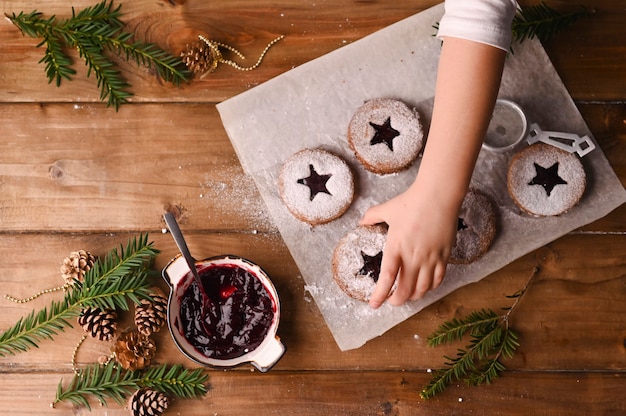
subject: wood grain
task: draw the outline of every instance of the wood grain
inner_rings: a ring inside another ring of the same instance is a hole
[[[419,399],[419,393],[429,380],[429,373],[406,371],[369,372],[362,371],[274,372],[266,374],[239,372],[227,373],[217,371],[210,374],[210,392],[202,400],[182,400],[172,403],[166,414],[179,414],[188,416],[213,415],[235,416],[251,414],[311,415],[316,416],[334,415],[351,416],[374,415],[386,416],[417,415],[482,414],[496,415],[561,414],[619,415],[626,411],[625,402],[615,399],[621,396],[626,380],[623,373],[608,372],[596,373],[561,372],[552,373],[536,372],[511,372],[491,385],[470,388],[462,384],[453,386],[441,395],[427,401]],[[58,374],[40,373],[19,374],[10,379],[0,377],[0,403],[5,404],[2,414],[51,416],[60,414],[121,416],[129,414],[128,410],[113,402],[105,408],[93,401],[91,412],[84,408],[76,408],[67,403],[58,403],[54,409],[50,408],[57,386],[61,381]]]

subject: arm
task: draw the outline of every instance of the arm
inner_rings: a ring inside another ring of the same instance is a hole
[[[448,36],[443,43],[438,72],[432,121],[420,168],[416,179],[407,191],[381,205],[370,208],[361,220],[361,224],[388,223],[389,229],[378,282],[370,301],[372,307],[377,308],[386,300],[395,281],[397,286],[389,298],[390,304],[399,305],[410,299],[420,299],[428,289],[437,288],[443,279],[450,251],[455,240],[458,212],[469,185],[473,170],[490,118],[499,87],[506,51],[485,44]]]

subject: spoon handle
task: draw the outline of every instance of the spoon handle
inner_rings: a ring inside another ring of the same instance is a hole
[[[174,216],[171,213],[167,212],[164,215],[164,219],[167,225],[169,230],[173,237],[176,244],[177,244],[178,248],[185,259],[187,264],[200,288],[202,288],[202,284],[195,265],[195,261],[192,257],[182,233]]]

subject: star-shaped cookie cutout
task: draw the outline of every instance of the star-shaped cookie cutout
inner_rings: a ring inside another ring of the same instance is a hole
[[[359,270],[358,274],[362,276],[368,276],[372,278],[375,283],[377,282],[380,274],[381,268],[382,257],[383,253],[382,251],[373,256],[370,256],[361,251],[361,257],[362,255],[364,266]]]
[[[382,125],[378,125],[374,123],[370,122],[369,124],[374,128],[375,132],[373,137],[370,142],[370,145],[373,145],[381,143],[385,143],[392,152],[393,150],[393,139],[399,135],[400,133],[391,126],[390,117],[388,117],[386,121]]]
[[[553,165],[548,168],[545,168],[536,163],[534,165],[536,171],[536,175],[527,185],[541,185],[545,190],[548,198],[556,185],[563,184],[567,184],[567,182],[561,178],[558,174],[558,170],[559,162],[555,162]]]
[[[311,163],[309,166],[310,170],[310,174],[308,177],[297,180],[297,183],[302,184],[310,188],[310,201],[313,201],[316,195],[321,192],[326,194],[331,195],[326,186],[327,182],[331,178],[332,174],[327,174],[321,175],[316,172],[313,165]]]

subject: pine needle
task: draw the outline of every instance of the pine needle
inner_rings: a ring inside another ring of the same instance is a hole
[[[84,307],[93,307],[129,310],[129,302],[140,303],[141,299],[150,299],[151,282],[149,278],[148,267],[159,252],[148,241],[148,233],[129,240],[127,246],[111,250],[103,260],[97,260],[94,265],[85,275],[83,282],[76,281],[68,290],[62,301],[52,301],[49,307],[37,312],[33,311],[25,317],[20,318],[15,325],[0,334],[0,358],[37,348],[41,341],[52,339],[66,328],[71,327],[70,320],[77,317]]]
[[[60,86],[63,80],[69,81],[76,72],[72,67],[72,61],[65,49],[77,49],[80,58],[86,63],[88,78],[93,72],[100,90],[100,101],[107,101],[107,107],[114,107],[117,111],[121,104],[127,103],[132,94],[130,90],[131,86],[123,77],[115,62],[109,57],[108,53],[124,57],[128,61],[133,61],[138,65],[144,65],[154,69],[161,78],[178,86],[192,77],[179,57],[171,55],[156,45],[132,40],[133,34],[124,31],[124,24],[121,20],[121,5],[114,7],[112,1],[104,0],[98,4],[84,9],[77,13],[72,7],[72,17],[58,21],[56,16],[46,18],[36,10],[26,13],[6,15],[9,20],[21,30],[24,35],[35,38],[43,38],[37,47],[45,47],[44,57],[39,62],[45,64],[45,71],[49,82]]]
[[[58,386],[53,406],[57,403],[67,401],[75,405],[91,408],[87,397],[92,394],[103,405],[107,405],[107,399],[112,399],[117,403],[123,405],[130,394],[139,388],[148,387],[160,391],[169,396],[180,398],[198,398],[206,395],[208,389],[207,385],[208,375],[201,369],[189,370],[179,364],[175,365],[163,364],[144,371],[129,371],[122,369],[116,362],[112,361],[104,365],[92,364],[78,371],[71,380],[68,386],[64,389],[61,381]]]
[[[428,399],[444,391],[447,386],[456,381],[464,381],[470,385],[490,384],[494,380],[506,369],[500,360],[512,358],[519,346],[518,335],[509,325],[509,319],[524,294],[540,270],[536,267],[524,288],[507,298],[515,298],[513,305],[505,310],[505,314],[499,315],[490,309],[471,312],[468,316],[462,319],[455,318],[445,322],[439,326],[427,340],[429,346],[433,346],[461,341],[468,334],[470,339],[466,347],[457,350],[457,355],[453,358],[445,356],[444,368],[435,371],[429,383],[420,394],[422,398]]]
[[[518,9],[518,11],[514,17],[512,24],[513,37],[516,41],[521,42],[526,39],[531,39],[536,37],[543,42],[550,40],[552,36],[561,31],[580,18],[591,13],[582,6],[579,10],[567,13],[561,13],[551,8],[543,2],[539,4]]]

